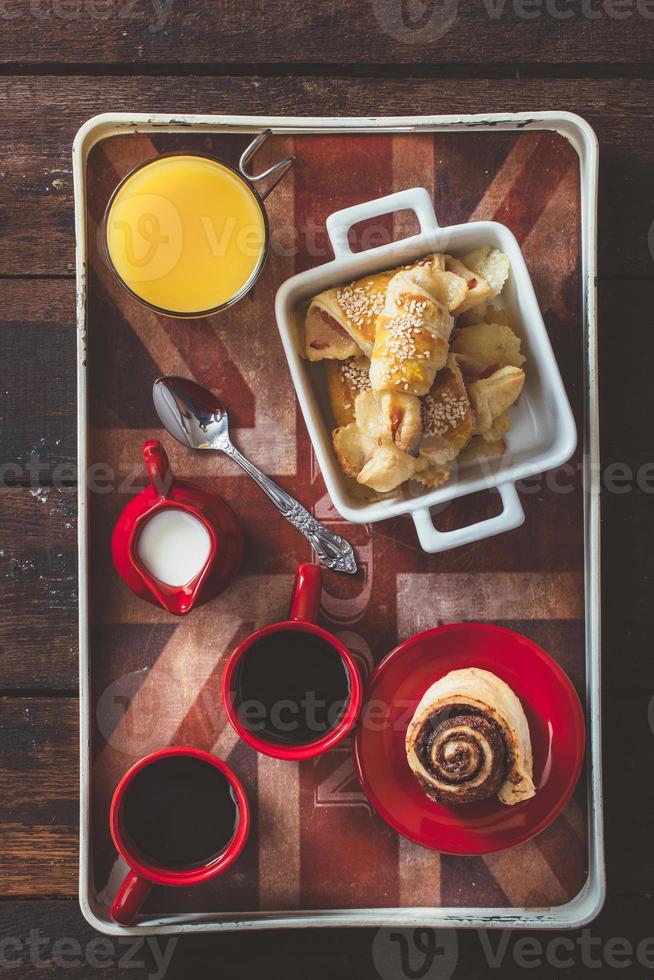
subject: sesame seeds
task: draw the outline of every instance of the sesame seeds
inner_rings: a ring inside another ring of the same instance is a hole
[[[469,406],[468,399],[463,395],[456,395],[444,388],[439,394],[437,398],[430,394],[426,395],[421,402],[421,409],[423,428],[423,434],[427,437],[437,435],[445,436],[449,431],[454,429],[465,420]]]
[[[357,393],[369,390],[371,387],[368,370],[355,362],[355,360],[346,360],[341,363],[341,375],[344,382],[347,385]]]
[[[370,289],[374,283],[371,279],[365,287],[353,284],[337,289],[336,298],[343,312],[354,325],[363,326],[372,322],[382,312],[385,302],[385,292]]]
[[[399,298],[398,311],[395,316],[385,316],[379,325],[386,332],[383,342],[384,354],[387,364],[383,377],[384,383],[408,391],[413,387],[409,380],[416,374],[414,365],[422,361],[428,361],[431,357],[431,350],[424,345],[432,342],[432,333],[425,324],[425,311],[428,305],[427,301],[407,295]]]

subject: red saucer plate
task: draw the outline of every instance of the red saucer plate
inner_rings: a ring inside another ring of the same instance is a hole
[[[402,835],[422,845],[447,854],[478,855],[509,848],[533,838],[551,824],[569,802],[579,777],[585,750],[585,721],[579,698],[568,677],[553,659],[528,638],[502,627],[476,623],[464,623],[435,628],[412,637],[392,651],[377,667],[369,682],[354,745],[355,764],[364,792],[379,815]],[[537,790],[533,799],[508,807],[495,798],[478,803],[447,807],[430,801],[408,767],[405,750],[405,733],[418,702],[429,686],[448,672],[466,667],[478,667],[492,672],[505,681],[519,697],[528,719],[534,757],[534,778]]]

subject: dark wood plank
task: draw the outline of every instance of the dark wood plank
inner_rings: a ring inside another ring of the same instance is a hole
[[[37,65],[44,63],[100,64],[231,65],[373,64],[542,63],[632,64],[644,58],[647,45],[654,41],[653,8],[643,0],[617,4],[604,0],[589,4],[524,3],[518,0],[472,0],[416,6],[389,0],[373,0],[369,5],[350,0],[317,4],[309,0],[264,5],[253,0],[216,5],[212,0],[202,0],[190,6],[166,0],[116,0],[110,4],[90,2],[65,3],[6,0],[0,56],[5,64]],[[474,52],[464,41],[474,37]]]
[[[3,835],[0,863],[4,895],[70,895],[76,892],[78,805],[78,707],[75,699],[10,699],[0,698],[0,806]]]
[[[23,689],[75,690],[77,686],[77,636],[76,491],[36,488],[3,489],[0,494],[0,690]]]
[[[0,280],[0,335],[5,369],[0,387],[0,430],[4,455],[0,467],[0,485],[22,483],[34,487],[44,484],[63,485],[76,481],[75,310],[75,288],[72,280]]]
[[[0,139],[4,178],[0,180],[0,205],[4,218],[3,232],[5,246],[0,257],[0,274],[63,275],[74,269],[73,202],[70,150],[78,126],[95,113],[109,109],[143,111],[166,106],[176,112],[207,112],[344,115],[533,110],[559,106],[583,114],[596,128],[602,148],[600,211],[600,251],[602,272],[607,275],[651,276],[654,270],[647,239],[654,210],[654,186],[650,178],[654,162],[654,133],[649,122],[654,89],[654,81],[638,79],[621,82],[617,98],[615,81],[596,79],[458,79],[262,78],[177,78],[157,77],[61,77],[7,78],[0,80],[0,98],[8,107]]]

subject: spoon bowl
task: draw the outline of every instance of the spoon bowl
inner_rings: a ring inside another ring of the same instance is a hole
[[[153,397],[155,408],[163,425],[172,436],[183,445],[195,450],[222,449],[220,443],[229,438],[228,417],[226,409],[217,397],[205,388],[190,380],[174,376],[157,378],[153,387]]]

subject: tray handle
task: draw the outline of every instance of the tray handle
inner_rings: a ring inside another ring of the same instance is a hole
[[[370,201],[361,203],[332,213],[326,220],[326,229],[336,258],[351,257],[353,253],[349,246],[348,235],[352,226],[367,219],[403,210],[412,210],[418,219],[421,235],[429,234],[438,235],[439,228],[430,194],[425,188],[416,187],[404,190]],[[368,251],[375,252],[376,248]]]
[[[503,508],[501,513],[492,518],[446,532],[438,531],[434,525],[428,508],[415,511],[413,517],[421,547],[428,553],[437,553],[487,538],[518,527],[524,522],[524,513],[514,483],[504,483],[497,486],[502,500]]]

